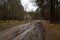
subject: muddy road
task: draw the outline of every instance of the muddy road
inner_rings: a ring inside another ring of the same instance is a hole
[[[17,26],[7,29],[3,31],[0,31],[0,40],[44,40],[44,30],[40,22],[34,22],[36,23],[30,22],[32,23],[28,23]]]

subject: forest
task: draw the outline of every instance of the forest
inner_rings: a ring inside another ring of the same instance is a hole
[[[59,4],[60,6],[60,1],[56,0],[39,0],[33,1],[31,2],[36,2],[36,4],[38,7],[36,11],[34,12],[35,11],[28,12],[24,11],[24,7],[21,5],[21,1],[19,0],[0,0],[0,20],[5,20],[3,21],[10,20],[31,20],[29,19],[34,20],[48,20],[52,23],[54,23],[59,22],[60,18],[60,14],[59,9],[60,11],[60,7]]]
[[[0,40],[60,40],[60,0],[0,0]]]

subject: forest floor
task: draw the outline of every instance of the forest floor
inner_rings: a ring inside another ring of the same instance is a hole
[[[3,29],[6,29],[5,31],[0,31],[0,38],[1,40],[43,40],[43,38],[42,38],[44,36],[44,38],[45,40],[60,40],[60,24],[54,24],[53,23],[51,24],[49,23],[49,21],[46,21],[46,20],[36,20],[36,21],[34,20],[33,21],[23,21],[23,22],[22,21],[19,22],[19,21],[11,22],[11,23],[13,26],[9,26],[9,27],[4,28],[7,24],[4,24],[5,26],[3,27]],[[9,27],[11,27],[10,29]],[[6,28],[8,28],[7,30]],[[41,22],[39,23],[39,22]],[[44,32],[42,33],[42,32]],[[43,33],[45,33],[43,34]],[[14,34],[12,35],[12,34]],[[16,23],[17,22],[17,23]],[[10,25],[10,24],[9,25]],[[14,24],[14,25],[13,24]],[[16,25],[15,24],[16,24]],[[14,25],[15,25],[15,26]],[[17,26],[16,26],[17,25]],[[42,26],[41,25],[42,25]],[[1,28],[1,27],[0,28]],[[43,28],[42,28],[43,27]],[[45,30],[44,30],[45,29]],[[40,36],[39,36],[40,35]]]
[[[49,21],[43,20],[41,22],[43,26],[46,30],[46,40],[60,40],[60,24],[56,23],[58,24],[52,24],[54,23],[50,24]]]

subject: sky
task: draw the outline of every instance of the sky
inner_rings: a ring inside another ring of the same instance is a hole
[[[36,11],[36,10],[38,7],[35,2],[31,2],[36,0],[21,0],[21,3],[24,8],[24,10],[28,12],[31,11]]]

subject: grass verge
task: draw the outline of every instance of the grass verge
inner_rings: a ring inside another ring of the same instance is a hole
[[[5,23],[2,19],[2,21],[0,21],[0,31],[3,30],[7,29],[8,28],[12,27],[23,24],[30,22],[32,21],[30,20],[22,21],[16,20],[12,21],[14,20],[7,20]]]
[[[42,22],[43,26],[46,30],[46,40],[60,40],[60,24],[50,24],[49,21],[43,20]]]

